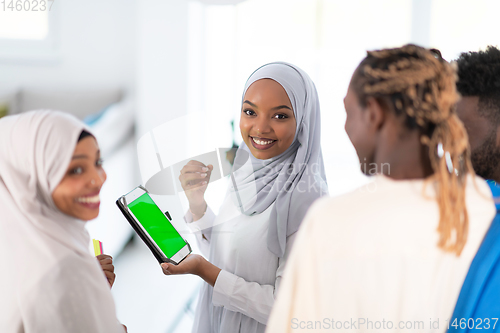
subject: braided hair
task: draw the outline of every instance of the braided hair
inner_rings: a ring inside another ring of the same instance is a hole
[[[474,173],[470,160],[470,150],[465,129],[455,113],[455,105],[459,98],[456,89],[457,74],[454,67],[441,58],[439,51],[426,49],[418,46],[409,44],[399,48],[370,51],[358,67],[353,78],[353,85],[361,106],[365,107],[369,97],[373,97],[384,107],[404,117],[406,127],[411,130],[419,130],[422,144],[428,147],[430,162],[434,173],[431,179],[435,180],[440,216],[438,228],[439,236],[438,246],[445,251],[460,254],[466,243],[468,234],[468,216],[465,203],[466,175]]]

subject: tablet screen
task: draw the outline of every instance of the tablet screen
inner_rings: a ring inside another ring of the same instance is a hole
[[[128,207],[149,235],[168,258],[171,258],[186,245],[185,241],[158,207],[147,193],[145,193],[135,200],[128,204]]]

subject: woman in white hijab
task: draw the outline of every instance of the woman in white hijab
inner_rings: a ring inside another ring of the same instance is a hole
[[[0,252],[2,267],[0,278],[0,332],[36,332],[64,333],[73,332],[124,332],[124,328],[116,318],[114,302],[104,275],[98,262],[88,251],[89,237],[85,229],[85,221],[96,217],[99,212],[99,191],[106,178],[105,172],[102,168],[97,143],[92,135],[82,136],[87,130],[84,124],[68,114],[50,111],[34,111],[0,119]]]
[[[192,332],[264,332],[285,265],[297,231],[307,210],[314,200],[327,193],[327,189],[320,143],[320,111],[318,97],[314,84],[307,74],[295,66],[285,63],[270,63],[259,68],[248,79],[243,93],[240,129],[244,141],[237,152],[231,177],[232,183],[217,217],[208,206],[203,198],[213,166],[191,160],[181,171],[180,179],[190,203],[190,209],[185,218],[191,228],[196,231],[199,244],[209,261],[198,255],[191,255],[179,265],[162,264],[164,274],[197,274],[208,283],[203,286]]]

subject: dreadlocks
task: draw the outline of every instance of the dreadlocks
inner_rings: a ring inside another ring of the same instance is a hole
[[[368,52],[367,56],[360,64],[353,78],[353,85],[362,106],[366,106],[368,97],[373,97],[382,105],[405,118],[405,126],[410,129],[418,129],[421,134],[421,144],[428,146],[431,165],[434,172],[433,177],[437,185],[437,197],[440,213],[438,246],[446,251],[460,254],[467,241],[468,229],[468,216],[465,204],[465,177],[473,171],[470,159],[470,151],[466,131],[454,111],[454,106],[458,99],[456,88],[456,71],[452,66],[440,57],[439,53],[414,45],[406,45],[399,48],[381,50]]]

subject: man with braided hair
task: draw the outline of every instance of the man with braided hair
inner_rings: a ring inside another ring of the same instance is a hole
[[[471,160],[476,173],[487,180],[495,199],[497,214],[470,267],[453,314],[452,323],[471,319],[476,323],[493,318],[500,318],[500,185],[500,130],[500,50],[490,45],[485,51],[462,53],[457,60],[459,78],[457,84],[457,88],[462,97],[457,104],[457,114],[463,122],[468,133],[470,145],[472,151]],[[458,325],[450,327],[450,331],[457,332],[468,332],[468,326]],[[500,325],[497,324],[494,331],[500,332]]]
[[[268,332],[291,332],[295,330],[362,332],[442,332],[446,329],[468,269],[495,214],[492,197],[487,184],[473,173],[466,131],[455,113],[457,98],[455,69],[435,52],[413,45],[403,47],[369,52],[353,74],[344,102],[347,115],[345,129],[358,155],[362,172],[373,177],[373,182],[348,194],[334,198],[319,199],[307,213],[288,262],[277,299],[267,327]]]

